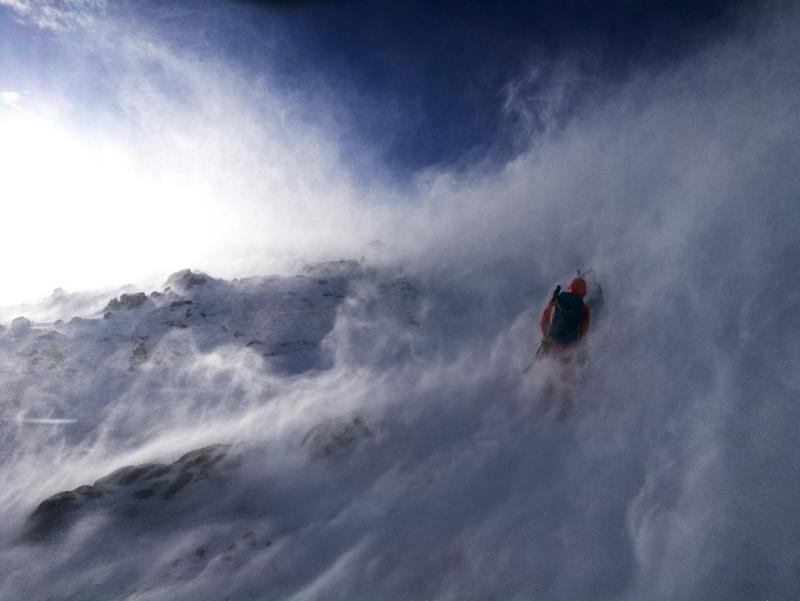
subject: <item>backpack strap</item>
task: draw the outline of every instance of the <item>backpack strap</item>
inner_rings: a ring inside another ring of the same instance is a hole
[[[561,286],[557,285],[553,293],[552,300],[553,304],[561,310],[563,310],[563,308],[559,302],[559,297],[561,293]]]

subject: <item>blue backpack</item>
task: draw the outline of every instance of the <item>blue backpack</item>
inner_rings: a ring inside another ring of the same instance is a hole
[[[553,294],[553,312],[547,336],[553,341],[564,344],[575,343],[579,337],[580,324],[584,316],[585,306],[581,296],[570,292],[561,292],[561,287],[557,286]]]

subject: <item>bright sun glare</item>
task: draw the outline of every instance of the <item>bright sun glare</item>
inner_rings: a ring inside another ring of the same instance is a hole
[[[137,152],[123,141],[76,133],[51,114],[21,108],[6,101],[0,109],[0,163],[3,173],[1,186],[4,227],[0,242],[0,252],[5,259],[0,304],[30,300],[47,294],[57,287],[76,290],[119,285],[156,275],[160,270],[197,260],[197,243],[202,240],[213,242],[213,232],[221,217],[214,208],[210,192],[198,178],[167,169],[156,173],[146,167]]]

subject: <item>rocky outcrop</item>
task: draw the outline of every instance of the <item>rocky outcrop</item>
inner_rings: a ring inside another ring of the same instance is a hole
[[[354,450],[357,445],[372,434],[364,422],[359,416],[351,419],[334,418],[321,423],[313,427],[305,434],[302,443],[314,457],[334,457],[341,456]]]
[[[117,298],[112,299],[103,311],[126,310],[132,310],[141,306],[146,302],[148,298],[146,294],[141,292],[130,294],[126,293]]]
[[[212,278],[203,272],[196,272],[189,269],[184,269],[170,275],[166,282],[165,286],[173,291],[184,292],[194,287],[205,285],[212,281]]]
[[[32,326],[31,320],[25,317],[18,317],[11,321],[10,327],[10,331],[15,332],[24,332],[30,330]]]
[[[138,344],[133,349],[130,360],[130,365],[131,369],[139,366],[145,363],[149,357],[149,351],[146,338],[138,340]]]
[[[41,503],[28,518],[24,530],[24,539],[33,542],[42,542],[50,540],[68,531],[71,526],[88,513],[114,504],[119,501],[147,502],[152,499],[171,500],[181,494],[186,494],[183,490],[197,482],[239,465],[240,457],[230,454],[230,445],[218,444],[188,452],[172,464],[148,464],[128,466],[119,469],[89,485],[80,486],[74,490],[57,493]]]

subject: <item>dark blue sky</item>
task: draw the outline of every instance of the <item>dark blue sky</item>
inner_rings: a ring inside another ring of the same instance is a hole
[[[108,5],[125,22],[155,28],[176,46],[230,61],[254,80],[267,71],[287,92],[302,100],[305,108],[344,124],[342,147],[366,148],[389,172],[401,176],[432,166],[453,166],[505,159],[531,139],[515,132],[541,124],[504,109],[510,82],[526,82],[518,89],[529,106],[536,106],[537,97],[552,92],[554,81],[568,72],[572,80],[548,122],[562,123],[588,102],[602,99],[604,92],[638,72],[656,73],[704,46],[733,33],[748,19],[739,2],[720,0],[652,0],[644,3],[621,0],[444,1],[404,0],[211,1],[174,2],[141,0]],[[0,69],[7,78],[0,85],[48,85],[81,95],[84,107],[112,93],[103,87],[114,83],[102,61],[86,55],[69,56],[69,45],[56,45],[52,35],[16,25],[9,9],[0,7]],[[30,69],[15,81],[7,76],[21,71],[18,64]],[[524,81],[531,68],[538,69],[538,79]]]
[[[356,135],[369,142],[392,167],[402,170],[493,156],[499,158],[513,150],[515,118],[502,112],[507,84],[524,76],[533,65],[540,67],[540,82],[524,91],[534,97],[566,63],[581,77],[582,85],[572,89],[559,116],[564,117],[605,85],[617,83],[636,72],[659,70],[732,31],[742,15],[731,1],[656,0],[636,3],[624,0],[456,1],[322,0],[307,2],[231,2],[232,7],[264,34],[262,52],[272,45],[265,39],[277,32],[284,47],[270,57],[285,83],[303,90],[311,80],[337,91],[338,108],[354,122]],[[246,45],[235,50],[254,65],[261,57],[258,39],[247,38]]]

